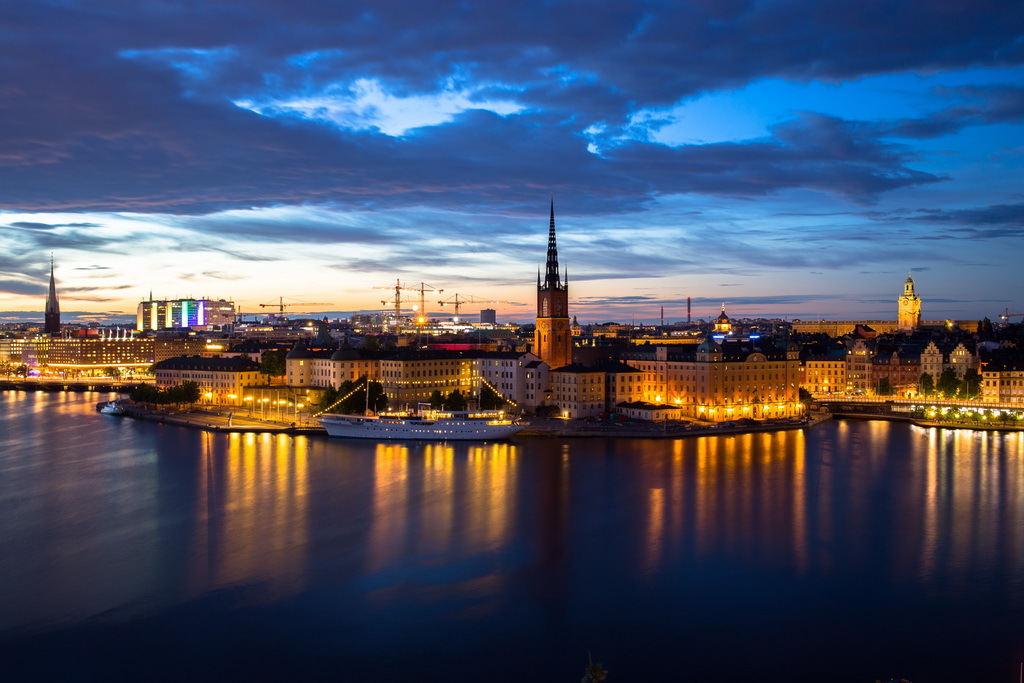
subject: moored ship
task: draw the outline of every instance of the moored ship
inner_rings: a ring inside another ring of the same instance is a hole
[[[350,438],[363,438],[397,440],[427,440],[438,441],[461,440],[496,440],[511,437],[526,427],[517,420],[507,417],[503,411],[467,411],[421,410],[417,415],[385,414],[372,416],[356,415],[328,414],[321,416],[320,422],[330,436]]]

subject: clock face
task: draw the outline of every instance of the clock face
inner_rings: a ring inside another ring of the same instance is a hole
[[[543,330],[547,329],[548,323],[547,325],[547,321],[538,321],[537,325],[539,329]]]

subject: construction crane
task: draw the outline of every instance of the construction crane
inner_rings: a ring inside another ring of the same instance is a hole
[[[1024,313],[1012,311],[1007,308],[998,317],[1004,322],[1009,323],[1010,318],[1019,317],[1024,317]]]
[[[471,295],[462,298],[460,294],[455,294],[454,297],[444,300],[438,302],[442,307],[447,304],[454,305],[455,311],[454,322],[459,322],[460,310],[461,306],[468,303],[475,304],[497,304],[526,305],[518,302],[491,300],[482,299]]]
[[[416,312],[415,323],[420,332],[427,321],[426,314],[426,294],[429,292],[433,294],[441,294],[444,290],[422,282],[414,286],[403,285],[400,280],[396,280],[396,284],[392,286],[378,286],[373,289],[394,289],[395,293],[393,299],[380,301],[382,305],[394,305],[395,327],[396,335],[401,333],[402,290],[419,291],[420,306],[413,305],[413,311]]]
[[[298,301],[294,303],[283,303],[283,297],[279,297],[279,301],[258,304],[261,307],[278,307],[279,315],[283,314],[286,307],[305,306],[321,306],[334,305],[332,302],[306,302]]]

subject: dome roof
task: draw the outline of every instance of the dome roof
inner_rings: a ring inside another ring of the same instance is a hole
[[[710,334],[697,348],[697,353],[718,353],[722,351],[722,347],[718,343]]]
[[[286,354],[286,359],[306,359],[314,357],[314,354],[304,345],[298,342],[293,349]]]

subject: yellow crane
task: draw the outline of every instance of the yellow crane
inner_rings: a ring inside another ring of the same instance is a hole
[[[286,307],[287,308],[301,306],[324,306],[335,305],[331,302],[311,302],[297,301],[293,303],[287,303],[283,302],[283,297],[279,297],[279,301],[258,304],[261,307],[274,307],[278,309],[279,314],[283,314]]]
[[[463,304],[497,304],[526,305],[518,302],[482,299],[471,295],[463,296],[457,293],[453,297],[437,302],[442,306],[450,304],[454,306],[455,310],[454,322],[458,322],[460,315],[460,309]]]
[[[422,282],[414,286],[403,285],[400,280],[396,280],[396,284],[392,286],[378,286],[373,289],[394,289],[394,297],[390,300],[381,300],[382,305],[394,305],[395,327],[395,334],[401,333],[402,290],[419,291],[420,302],[418,308],[415,304],[412,308],[415,315],[415,323],[420,331],[427,322],[426,301],[425,295],[429,292],[433,294],[441,294],[444,290]]]

